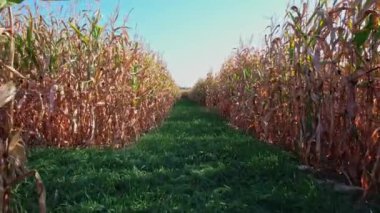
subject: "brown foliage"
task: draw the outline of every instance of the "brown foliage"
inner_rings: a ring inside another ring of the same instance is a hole
[[[13,129],[22,129],[23,136],[30,145],[40,145],[64,147],[81,146],[100,146],[121,147],[129,143],[142,133],[159,124],[166,115],[177,97],[178,90],[167,70],[165,65],[158,55],[149,50],[141,43],[135,42],[130,40],[125,26],[115,26],[118,13],[106,27],[99,24],[101,17],[98,11],[93,14],[85,12],[77,17],[64,20],[57,17],[44,17],[37,12],[33,14],[29,9],[18,15],[15,21],[15,31],[13,36],[15,45],[13,73],[19,73],[13,77],[19,79],[17,85],[18,89],[13,106]],[[4,38],[0,44],[2,50],[1,61],[8,60],[10,40]],[[6,121],[9,114],[9,109],[3,109],[0,114],[0,121]],[[13,71],[1,64],[2,69],[8,69],[7,73]],[[5,76],[0,76],[0,81],[4,82]]]
[[[29,177],[34,176],[38,195],[39,209],[41,213],[46,212],[46,196],[45,189],[40,176],[36,170],[29,171],[26,167],[26,153],[25,144],[21,136],[21,131],[14,129],[14,113],[13,115],[14,100],[16,93],[16,87],[13,81],[14,75],[18,77],[24,78],[18,71],[14,69],[15,44],[14,37],[14,19],[12,9],[8,6],[7,11],[9,24],[8,28],[0,28],[0,34],[1,38],[6,40],[7,46],[3,49],[7,49],[7,64],[1,61],[1,66],[5,68],[2,79],[4,83],[0,87],[0,108],[7,112],[5,115],[5,119],[0,123],[2,128],[0,140],[0,208],[2,212],[10,212],[10,204],[11,188],[15,185]],[[10,1],[0,5],[0,10],[4,10],[5,6],[13,3]],[[2,107],[9,107],[5,109]]]
[[[380,123],[380,46],[379,1],[371,0],[366,1],[347,0],[331,5],[321,2],[310,12],[306,3],[300,8],[295,6],[291,7],[280,37],[275,36],[279,27],[272,27],[270,33],[266,38],[266,48],[262,50],[254,50],[247,48],[242,48],[227,61],[215,77],[208,77],[209,84],[199,83],[193,89],[193,94],[201,94],[197,99],[208,106],[216,108],[235,125],[252,133],[261,139],[284,147],[299,153],[305,162],[316,167],[333,169],[346,176],[349,183],[360,185],[368,191],[377,191],[380,183],[380,165],[379,161],[380,147],[378,139]]]

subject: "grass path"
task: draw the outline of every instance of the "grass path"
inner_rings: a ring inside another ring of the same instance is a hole
[[[142,137],[133,148],[121,150],[103,150],[89,149],[75,150],[43,149],[33,150],[30,157],[29,167],[39,169],[47,189],[47,203],[49,212],[175,212],[327,212],[352,212],[353,209],[347,198],[317,186],[311,177],[296,170],[296,160],[285,152],[255,140],[251,137],[230,128],[227,123],[214,114],[187,100],[181,100],[175,106],[170,116],[161,127]],[[33,185],[29,181],[15,188],[13,198],[18,200],[15,209],[36,209]]]

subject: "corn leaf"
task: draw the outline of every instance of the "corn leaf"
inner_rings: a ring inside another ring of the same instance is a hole
[[[0,0],[0,9],[2,8],[11,6],[15,4],[18,4],[24,1],[22,0]]]
[[[16,93],[16,88],[13,82],[11,81],[1,86],[0,87],[0,107],[4,106],[7,103],[13,99]]]

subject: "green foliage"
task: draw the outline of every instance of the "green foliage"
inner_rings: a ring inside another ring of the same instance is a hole
[[[372,31],[368,29],[364,29],[360,31],[355,34],[353,41],[358,48],[360,48],[367,40],[371,32]]]
[[[44,178],[47,190],[47,204],[49,212],[193,212],[356,212],[347,197],[333,193],[329,189],[319,187],[313,179],[296,169],[296,161],[288,154],[269,145],[261,143],[249,136],[230,128],[226,122],[217,116],[187,100],[181,100],[175,106],[170,116],[160,128],[146,135],[132,148],[123,150],[75,149],[36,149],[31,153],[30,164],[39,169]],[[20,212],[24,210],[35,210],[36,206],[30,200],[31,190],[25,190],[31,187],[32,183],[28,182],[15,189],[15,197],[19,202],[13,207]]]
[[[25,0],[0,0],[0,9],[2,8],[11,6],[15,4],[18,4],[24,1]]]

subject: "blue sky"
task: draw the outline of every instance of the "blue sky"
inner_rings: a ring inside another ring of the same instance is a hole
[[[160,53],[166,62],[171,73],[178,85],[183,86],[191,86],[200,78],[205,77],[210,70],[217,72],[222,64],[239,44],[240,39],[247,42],[252,38],[252,45],[259,47],[263,45],[263,38],[265,34],[265,28],[271,23],[270,18],[275,17],[281,24],[289,1],[285,0],[119,0],[76,0],[77,10],[88,8],[90,4],[93,9],[100,8],[105,19],[110,16],[118,4],[120,5],[120,16],[126,15],[133,9],[127,25],[131,27],[130,35],[137,35],[149,44],[150,48]],[[63,4],[68,10],[73,1],[53,4]],[[27,5],[35,0],[26,0]],[[36,0],[41,6],[46,4]]]

